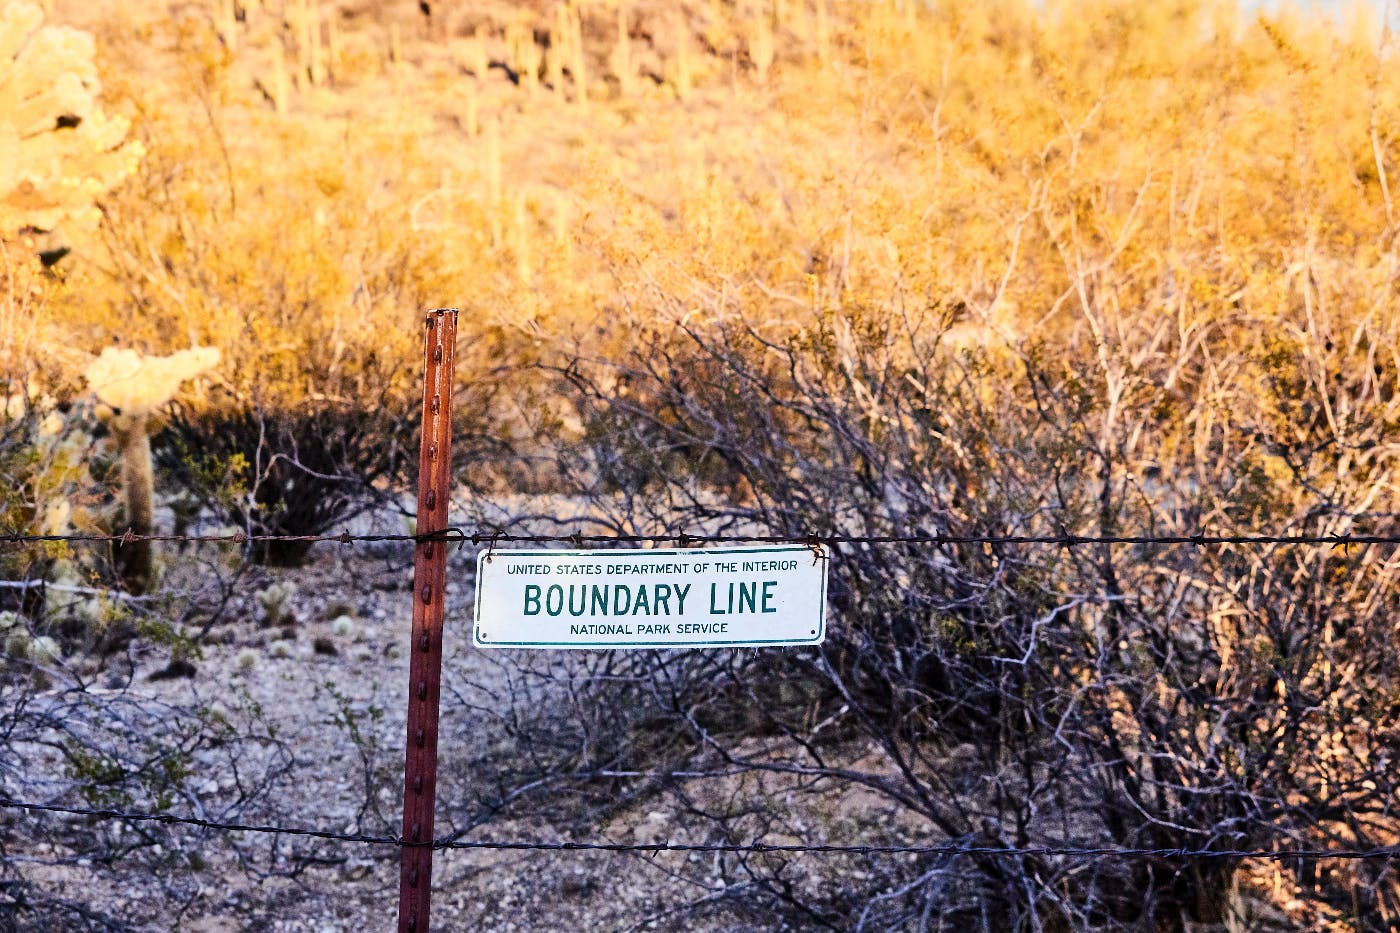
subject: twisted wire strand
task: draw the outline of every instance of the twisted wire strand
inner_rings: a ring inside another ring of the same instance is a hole
[[[931,845],[898,844],[774,843],[626,843],[583,841],[517,840],[466,840],[444,839],[418,843],[397,836],[339,832],[313,828],[221,821],[157,812],[127,811],[114,808],[79,807],[0,798],[0,808],[78,815],[103,819],[191,826],[221,832],[243,832],[312,838],[339,842],[441,850],[580,851],[631,853],[837,854],[847,855],[902,854],[927,855],[982,855],[1003,858],[1044,857],[1187,860],[1205,859],[1316,860],[1387,860],[1400,858],[1400,847],[1392,846],[1361,849],[1224,849],[1046,845],[1018,847],[975,845],[953,842]]]
[[[1179,545],[1203,547],[1238,546],[1322,546],[1339,547],[1400,544],[1400,534],[1337,533],[1333,534],[1219,534],[1202,532],[1166,535],[1128,534],[1100,535],[1058,534],[973,534],[845,535],[816,532],[787,535],[730,533],[724,534],[593,534],[573,533],[535,534],[466,529],[455,526],[442,531],[422,534],[352,534],[347,531],[337,534],[293,535],[232,533],[212,535],[137,534],[0,534],[0,544],[71,543],[108,543],[163,542],[244,544],[257,542],[322,543],[404,542],[423,543],[440,540],[459,545],[546,544],[602,545],[609,544],[713,544],[736,543],[812,545],[1045,545],[1062,547]]]

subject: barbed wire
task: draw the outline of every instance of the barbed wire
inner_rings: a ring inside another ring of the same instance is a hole
[[[616,544],[676,544],[683,548],[694,545],[735,543],[811,545],[1045,545],[1071,548],[1093,546],[1322,546],[1341,547],[1400,544],[1400,534],[1336,533],[1308,534],[1229,534],[1202,532],[1175,534],[966,534],[934,533],[871,535],[848,535],[818,532],[779,535],[758,533],[695,534],[688,533],[642,534],[527,533],[462,529],[455,526],[444,531],[420,534],[354,534],[350,533],[293,535],[232,533],[207,535],[145,534],[127,532],[120,534],[0,534],[0,544],[79,543],[109,543],[121,545],[144,542],[243,544],[267,542],[306,543],[364,543],[445,541],[450,544],[494,547],[505,544],[572,544],[576,546]]]
[[[913,855],[980,855],[1010,858],[1032,857],[1105,858],[1187,860],[1195,859],[1316,860],[1388,860],[1400,858],[1400,845],[1364,849],[1254,849],[1144,848],[1057,845],[1017,846],[972,845],[954,842],[931,845],[901,844],[777,843],[676,843],[672,842],[640,843],[518,840],[474,840],[442,839],[418,843],[390,834],[379,835],[264,824],[229,822],[157,812],[127,811],[111,808],[79,807],[0,798],[0,808],[49,812],[106,819],[190,826],[222,832],[243,832],[314,838],[339,842],[441,850],[585,851],[625,853],[835,854],[844,855],[908,854]]]
[[[1003,846],[952,841],[938,844],[742,843],[619,842],[552,840],[464,840],[451,837],[416,843],[395,835],[345,832],[306,827],[215,820],[163,812],[128,811],[109,807],[82,807],[0,798],[1,809],[65,814],[103,820],[179,825],[226,833],[236,832],[308,838],[340,843],[442,850],[483,850],[555,852],[789,854],[967,856],[1026,858],[1205,860],[1390,860],[1400,858],[1400,846],[1365,848],[1313,848],[1267,849],[1047,845]],[[231,533],[198,535],[116,533],[112,534],[0,534],[0,544],[101,543],[128,545],[139,541],[239,545],[263,542],[356,544],[445,542],[449,544],[495,547],[508,544],[639,545],[763,544],[883,546],[1036,545],[1070,548],[1093,546],[1180,546],[1213,547],[1312,546],[1341,547],[1400,544],[1400,534],[1335,533],[1325,534],[1222,534],[1203,531],[1185,534],[966,534],[936,533],[857,535],[815,532],[782,535],[753,533],[698,534],[560,533],[541,534],[453,527],[433,533],[310,534],[304,535]]]

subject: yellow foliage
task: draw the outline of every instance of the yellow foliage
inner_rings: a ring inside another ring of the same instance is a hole
[[[1394,183],[1400,151],[1400,66],[1375,24],[1294,11],[1267,13],[1218,0],[998,0],[988,3],[716,4],[685,19],[667,8],[487,11],[467,39],[438,44],[399,28],[402,63],[346,70],[269,103],[268,55],[302,41],[271,7],[249,8],[237,42],[222,41],[210,17],[151,18],[106,29],[107,82],[129,107],[149,156],[138,177],[104,202],[110,256],[73,265],[65,295],[47,313],[78,324],[78,339],[95,351],[115,339],[154,354],[196,344],[221,348],[230,385],[265,398],[371,398],[387,384],[409,391],[416,368],[418,312],[431,305],[464,304],[466,340],[497,330],[515,334],[522,353],[585,333],[605,351],[636,318],[739,312],[779,328],[800,325],[833,308],[954,308],[949,346],[1014,346],[1028,339],[1091,347],[1115,398],[1132,398],[1134,372],[1210,341],[1233,341],[1236,352],[1216,361],[1212,402],[1161,435],[1162,450],[1205,455],[1224,424],[1269,416],[1261,333],[1296,336],[1317,378],[1383,363],[1396,338]],[[555,82],[587,61],[589,106],[512,83],[487,60],[540,64],[532,35],[563,36],[542,74]],[[665,79],[672,66],[624,31],[696,51],[681,99]],[[1343,432],[1387,391],[1374,378],[1335,400],[1332,426]],[[340,49],[389,49],[386,20],[337,32]]]

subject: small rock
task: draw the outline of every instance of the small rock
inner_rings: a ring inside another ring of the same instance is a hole
[[[194,678],[197,669],[194,664],[187,660],[179,659],[172,659],[166,667],[151,674],[147,680],[154,681],[183,678]]]
[[[596,883],[590,878],[575,877],[565,877],[560,884],[560,893],[566,897],[580,897],[590,895],[596,887]]]
[[[340,654],[334,643],[327,637],[322,636],[314,639],[313,644],[313,649],[316,654],[335,657]]]
[[[370,872],[371,866],[369,862],[356,859],[349,859],[342,868],[342,875],[348,880],[355,881],[360,880],[368,876]]]

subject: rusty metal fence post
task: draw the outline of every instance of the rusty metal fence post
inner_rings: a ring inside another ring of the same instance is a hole
[[[434,815],[447,543],[441,536],[429,541],[422,537],[447,530],[451,453],[451,420],[457,316],[456,309],[438,309],[427,314],[425,338],[425,369],[416,530],[421,540],[416,543],[406,747],[399,914],[399,933],[425,933],[429,928],[430,896],[434,830]]]

